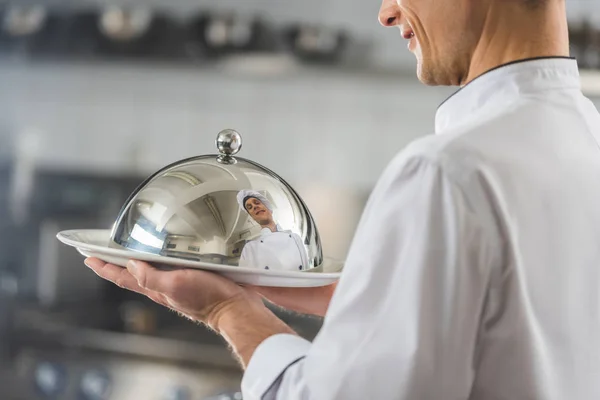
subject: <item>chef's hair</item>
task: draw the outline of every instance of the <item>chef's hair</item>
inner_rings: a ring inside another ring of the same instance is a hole
[[[266,196],[262,195],[260,192],[253,190],[240,190],[236,196],[239,207],[247,212],[245,205],[248,199],[253,198],[258,200],[268,209],[272,212],[274,211],[272,205]]]
[[[249,195],[245,197],[244,198],[242,204],[243,204],[243,208],[247,211],[247,208],[245,206],[246,202],[250,199],[253,198],[257,200],[262,202],[259,198],[253,195]]]
[[[242,201],[242,207],[245,211],[249,213],[249,212],[245,205],[248,200],[252,198],[257,200],[266,207],[269,211],[273,212],[272,206],[268,201],[266,198],[262,198],[260,197],[262,196],[258,195],[248,194],[250,195],[245,196]]]

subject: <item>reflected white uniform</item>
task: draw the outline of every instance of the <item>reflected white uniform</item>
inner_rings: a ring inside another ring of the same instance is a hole
[[[308,268],[308,255],[300,237],[296,234],[288,231],[279,231],[273,232],[267,228],[262,229],[260,237],[246,244],[243,249],[240,259],[240,266],[245,267],[275,270],[296,271],[303,270]]]

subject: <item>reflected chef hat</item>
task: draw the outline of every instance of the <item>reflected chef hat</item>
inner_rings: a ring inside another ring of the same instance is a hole
[[[271,202],[264,196],[257,191],[249,190],[240,190],[237,195],[237,200],[239,205],[242,210],[246,211],[245,207],[244,205],[248,198],[255,198],[262,202],[272,213],[273,209]]]

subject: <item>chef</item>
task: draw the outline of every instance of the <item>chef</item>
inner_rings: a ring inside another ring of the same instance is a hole
[[[600,400],[600,114],[581,91],[577,61],[570,58],[565,0],[384,0],[378,17],[384,26],[396,27],[416,57],[418,78],[426,85],[456,85],[462,88],[439,107],[435,119],[435,135],[420,138],[398,153],[381,176],[365,209],[338,285],[316,289],[243,288],[221,277],[204,271],[161,271],[141,262],[131,261],[126,272],[96,259],[86,262],[100,275],[207,324],[227,339],[245,368],[242,384],[244,399],[391,400]],[[322,329],[312,343],[301,338],[263,305],[257,292],[288,309],[325,316]],[[397,131],[406,131],[399,119]]]
[[[259,192],[250,190],[243,190],[237,193],[237,200],[241,209],[248,213],[251,217],[262,229],[259,237],[245,244],[240,257],[239,265],[244,267],[293,271],[308,269],[308,256],[301,239],[298,235],[290,231],[285,231],[273,220],[273,208],[271,202]]]

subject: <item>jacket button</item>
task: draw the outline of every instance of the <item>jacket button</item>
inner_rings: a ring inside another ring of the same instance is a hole
[[[299,270],[302,270],[302,265],[300,265],[299,268]]]
[[[266,268],[264,269],[269,270],[269,267],[267,266],[264,267]]]
[[[261,243],[263,243],[263,240],[260,240]]]

